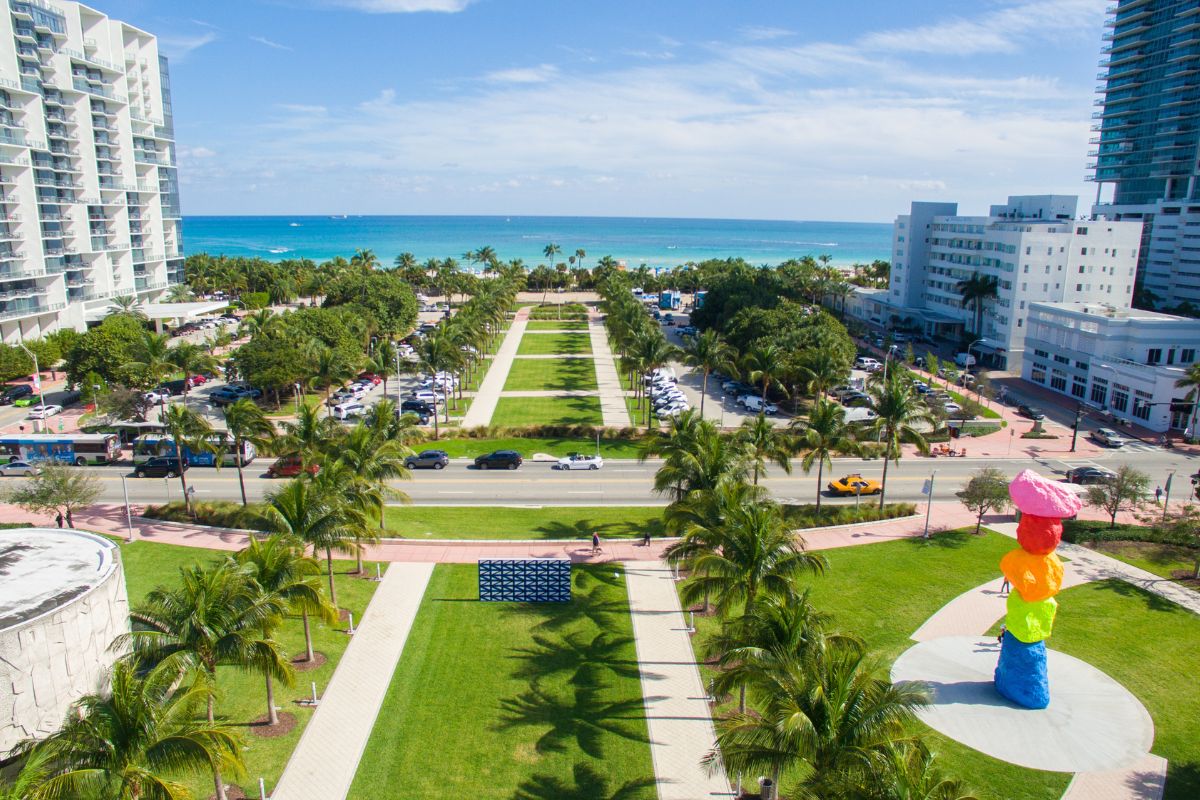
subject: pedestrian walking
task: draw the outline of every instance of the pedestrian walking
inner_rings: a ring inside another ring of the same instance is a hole
[[[1156,487],[1155,492],[1156,504],[1161,505],[1163,490],[1161,485]]]
[[[1003,579],[1002,584],[1000,588],[1000,593],[1002,596],[1006,596],[1010,593],[1011,589],[1011,585],[1009,580],[1006,575]]]
[[[643,539],[643,545],[649,548],[651,539],[651,533],[648,529],[644,532]]]
[[[61,529],[64,523],[64,518],[61,512],[57,512],[56,519],[57,527]]]
[[[1005,625],[1001,625],[997,638],[998,645],[1002,645],[1004,636],[1007,630]]]
[[[592,533],[592,554],[597,554],[600,550],[600,538],[597,531]]]

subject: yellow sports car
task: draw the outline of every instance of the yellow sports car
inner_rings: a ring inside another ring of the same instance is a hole
[[[877,494],[882,491],[882,484],[877,480],[865,478],[859,474],[851,474],[829,483],[828,488],[831,494],[845,496]]]

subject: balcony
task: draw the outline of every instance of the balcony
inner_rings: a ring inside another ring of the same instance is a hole
[[[5,144],[14,146],[25,147],[27,143],[23,135],[0,128],[0,144]]]
[[[6,320],[40,315],[57,311],[65,307],[65,303],[42,304],[34,302],[35,303],[10,303],[0,307],[0,320]]]
[[[104,86],[94,86],[87,80],[77,77],[73,77],[73,84],[76,90],[98,96],[104,97],[120,103],[126,103],[126,98],[124,95],[118,94],[109,89]]]
[[[26,255],[24,251],[17,250],[15,251],[4,252],[0,251],[0,261],[9,261],[25,259]]]
[[[134,188],[132,184],[117,181],[110,178],[101,177],[99,180],[99,186],[102,191],[133,191]]]

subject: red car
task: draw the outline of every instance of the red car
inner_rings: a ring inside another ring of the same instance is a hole
[[[186,381],[188,388],[194,388],[207,382],[209,377],[201,374],[196,374],[188,377]]]
[[[277,459],[267,470],[267,476],[271,478],[283,477],[287,478],[299,476],[303,470],[301,459],[297,456],[287,456]],[[320,468],[318,464],[310,464],[307,469],[308,474],[312,475],[316,475]]]
[[[375,373],[364,372],[358,376],[359,380],[371,381],[373,385],[378,385],[383,382],[383,378]]]

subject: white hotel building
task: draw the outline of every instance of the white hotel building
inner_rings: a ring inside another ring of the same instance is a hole
[[[1026,322],[1032,302],[1104,303],[1120,308],[1130,307],[1142,229],[1140,221],[1075,220],[1077,198],[1069,196],[1011,196],[1006,204],[993,206],[987,216],[959,216],[956,203],[913,202],[910,213],[897,218],[894,228],[891,275],[888,290],[859,290],[848,302],[848,312],[883,328],[915,328],[932,337],[958,339],[975,327],[975,311],[970,303],[964,305],[958,284],[976,274],[997,278],[997,297],[984,302],[982,341],[971,351],[988,366],[1020,373],[1026,353]]]
[[[0,18],[0,340],[10,343],[64,327],[82,329],[86,321],[102,315],[112,296],[129,295],[152,301],[183,277],[181,222],[168,70],[154,36],[78,3],[35,0],[0,0],[5,6]]]

